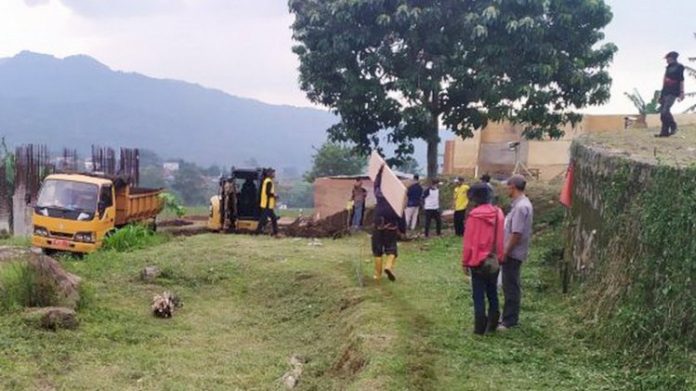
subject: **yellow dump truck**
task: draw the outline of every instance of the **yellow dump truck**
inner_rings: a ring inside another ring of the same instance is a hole
[[[33,226],[32,245],[48,251],[66,251],[80,253],[90,253],[100,248],[105,237],[117,229],[131,223],[150,221],[153,225],[164,204],[159,196],[163,189],[148,189],[133,187],[123,179],[84,174],[56,174],[47,176],[42,185],[32,217]]]

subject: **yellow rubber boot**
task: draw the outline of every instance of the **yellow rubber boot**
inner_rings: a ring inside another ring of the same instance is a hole
[[[375,269],[373,278],[377,281],[381,280],[382,275],[383,271],[383,258],[381,257],[375,257]]]
[[[396,256],[394,255],[388,255],[385,270],[385,272],[390,281],[395,281],[396,279],[394,272],[394,268],[396,260]]]

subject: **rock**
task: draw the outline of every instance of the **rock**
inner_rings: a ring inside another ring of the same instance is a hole
[[[156,266],[146,266],[141,272],[141,278],[142,280],[147,282],[151,282],[158,278],[161,274],[161,270]]]
[[[298,381],[292,374],[288,373],[286,373],[283,377],[283,382],[287,389],[293,389],[297,386],[298,382]]]
[[[293,368],[289,371],[284,374],[282,380],[287,389],[292,389],[296,387],[303,372],[304,368],[304,364],[307,361],[301,356],[296,354],[290,357],[289,363]]]
[[[49,281],[54,285],[56,297],[56,302],[59,306],[74,309],[78,306],[80,299],[79,291],[81,278],[71,273],[65,271],[60,263],[51,257],[41,254],[31,253],[29,257],[28,263],[36,272],[39,279],[44,279]]]
[[[35,326],[43,329],[56,331],[60,329],[75,329],[78,327],[79,323],[76,312],[71,308],[59,307],[45,307],[41,308],[29,308],[25,313],[24,320]]]
[[[304,365],[306,362],[305,358],[296,354],[290,357],[290,363],[293,367],[300,366]]]

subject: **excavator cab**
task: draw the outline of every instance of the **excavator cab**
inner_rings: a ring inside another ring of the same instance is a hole
[[[232,168],[230,176],[220,178],[219,194],[211,198],[208,228],[214,231],[231,232],[252,232],[257,229],[260,216],[260,197],[261,183],[263,179],[263,171],[259,169],[238,169]]]

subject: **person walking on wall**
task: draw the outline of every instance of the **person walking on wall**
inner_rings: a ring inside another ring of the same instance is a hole
[[[499,270],[499,264],[504,262],[503,252],[504,232],[504,216],[501,209],[490,204],[489,190],[485,184],[479,183],[471,187],[471,201],[474,206],[467,219],[463,242],[462,264],[465,271],[471,275],[471,283],[474,308],[474,333],[480,335],[486,332],[493,332],[497,329],[500,315],[498,298],[497,281]],[[490,256],[497,261],[498,265],[490,264]],[[488,301],[488,313],[486,313],[486,297]],[[489,265],[484,264],[489,261]]]
[[[667,65],[663,81],[663,86],[660,98],[660,116],[662,124],[661,131],[656,137],[668,137],[674,135],[677,131],[677,124],[671,112],[671,108],[677,100],[681,101],[685,98],[684,79],[684,73],[685,67],[677,61],[679,54],[673,51],[665,56]]]
[[[455,235],[461,237],[464,235],[466,213],[469,202],[468,193],[470,189],[470,186],[464,182],[463,178],[459,177],[455,179],[455,187],[453,195],[454,222]]]
[[[367,196],[367,190],[363,186],[362,179],[358,178],[355,182],[352,192],[351,199],[353,207],[352,220],[352,228],[356,230],[362,226],[363,216],[365,208],[365,204]]]
[[[508,193],[512,201],[510,213],[505,218],[505,236],[504,259],[502,266],[502,283],[505,300],[501,328],[509,328],[518,326],[521,301],[521,266],[528,256],[533,224],[533,206],[525,193],[526,187],[526,179],[520,175],[515,175],[508,179],[507,183]]]
[[[389,203],[382,192],[382,174],[385,166],[382,166],[379,171],[375,179],[374,186],[374,192],[377,203],[375,209],[374,227],[371,240],[373,254],[375,261],[374,280],[380,282],[383,273],[387,275],[388,279],[392,282],[396,280],[395,271],[395,265],[398,254],[398,247],[397,243],[399,232],[404,233],[406,228],[405,219],[399,216]],[[384,258],[386,255],[386,264]]]
[[[407,188],[407,206],[405,212],[406,225],[411,230],[415,230],[417,227],[419,213],[423,198],[423,188],[419,182],[419,176],[415,174],[414,179],[415,182]]]
[[[442,223],[439,199],[439,191],[438,184],[436,179],[431,179],[429,187],[424,192],[425,225],[424,230],[425,237],[429,237],[431,221],[435,220],[436,226],[436,232],[439,237],[441,235]]]
[[[276,202],[278,197],[275,191],[275,185],[273,180],[275,177],[275,170],[271,169],[268,169],[263,179],[261,188],[260,207],[261,211],[258,226],[255,234],[261,234],[263,231],[269,219],[271,220],[273,237],[278,235],[278,230],[277,217],[275,213]]]

